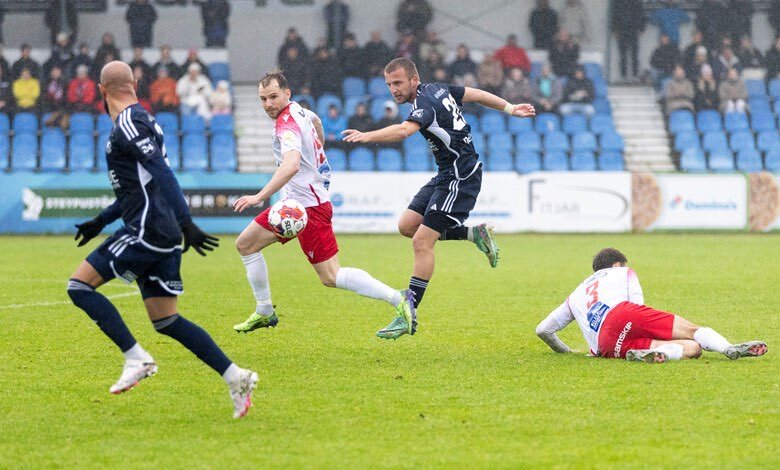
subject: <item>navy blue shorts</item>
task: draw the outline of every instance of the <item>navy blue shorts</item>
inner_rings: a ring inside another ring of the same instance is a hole
[[[482,172],[481,166],[473,172],[470,176],[464,179],[457,179],[453,173],[440,173],[433,177],[427,184],[422,187],[414,197],[408,208],[424,216],[422,224],[442,234],[446,229],[463,225],[470,212],[475,206],[477,198],[481,188]]]
[[[167,252],[153,250],[143,245],[138,238],[128,233],[124,229],[120,229],[87,256],[86,260],[102,277],[107,282],[112,279],[117,278],[128,284],[134,281],[138,284],[143,298],[177,296],[183,292],[183,284],[180,273],[181,257],[181,250],[177,248]]]

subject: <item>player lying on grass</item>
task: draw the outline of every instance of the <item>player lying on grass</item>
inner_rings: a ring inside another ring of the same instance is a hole
[[[121,217],[125,225],[92,252],[80,265],[69,281],[67,291],[74,304],[85,311],[98,326],[119,348],[125,356],[124,370],[119,379],[110,389],[111,394],[121,393],[137,385],[139,381],[156,373],[157,367],[151,355],[143,349],[130,332],[114,305],[95,289],[116,277],[127,283],[137,281],[148,315],[156,331],[175,339],[221,375],[227,383],[234,403],[234,419],[244,416],[251,405],[251,395],[258,378],[256,372],[237,367],[215,343],[207,332],[178,313],[176,297],[184,291],[180,274],[182,234],[186,251],[191,246],[201,255],[217,246],[217,239],[202,232],[193,222],[176,177],[169,168],[161,128],[138,102],[135,91],[137,85],[129,65],[115,60],[104,66],[101,72],[99,88],[114,125],[105,150],[109,180],[116,195],[116,201],[104,210],[94,219],[78,225],[77,239],[80,247],[99,234],[105,226]]]
[[[472,227],[463,226],[474,206],[481,188],[482,175],[481,164],[472,142],[471,128],[464,118],[459,107],[466,102],[474,102],[486,107],[502,111],[514,117],[532,117],[536,113],[531,104],[512,104],[490,93],[473,88],[437,83],[422,84],[415,64],[408,59],[398,58],[388,63],[383,74],[396,103],[413,103],[411,113],[403,123],[368,132],[349,129],[344,131],[344,141],[354,143],[385,143],[401,141],[418,131],[426,138],[434,155],[439,173],[420,189],[399,220],[399,230],[404,236],[412,238],[415,260],[409,287],[414,293],[416,308],[420,303],[434,271],[434,245],[439,240],[469,240],[485,253],[492,267],[496,267],[499,259],[499,249],[490,226],[483,224]],[[408,333],[414,334],[416,326],[409,329],[400,316],[383,330],[385,336],[396,337]]]
[[[594,258],[592,267],[595,273],[583,281],[565,301],[537,326],[536,334],[555,351],[563,353],[574,352],[556,336],[556,332],[564,328],[572,321],[576,321],[589,345],[591,354],[607,358],[624,358],[628,360],[658,363],[686,358],[698,358],[704,350],[722,353],[730,359],[764,355],[767,351],[767,345],[760,341],[732,344],[711,328],[698,326],[679,316],[650,308],[644,305],[643,293],[635,272],[626,266],[627,261],[624,255],[616,249],[607,248],[600,251]]]
[[[412,291],[397,291],[375,279],[363,270],[340,266],[337,255],[338,247],[332,226],[332,208],[328,192],[330,169],[322,144],[322,124],[316,114],[301,107],[298,103],[290,101],[291,92],[286,78],[280,71],[267,74],[260,80],[259,93],[263,108],[274,122],[273,149],[278,168],[266,186],[256,195],[240,197],[235,204],[235,210],[240,212],[251,206],[260,205],[278,191],[283,190],[284,196],[298,201],[306,208],[308,223],[297,237],[302,250],[325,286],[349,290],[358,294],[391,303],[399,317],[404,318],[410,329],[415,320]],[[275,326],[278,322],[271,299],[267,266],[262,253],[263,249],[276,242],[286,243],[289,239],[279,238],[271,229],[268,219],[269,207],[252,221],[238,237],[236,247],[245,265],[248,279],[256,299],[256,311],[244,322],[233,326],[237,332],[248,332],[258,328]]]

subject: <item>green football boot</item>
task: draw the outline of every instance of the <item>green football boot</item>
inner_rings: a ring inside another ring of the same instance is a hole
[[[257,313],[252,313],[248,319],[242,323],[234,325],[233,328],[236,332],[243,333],[247,333],[259,328],[274,328],[278,323],[278,318],[275,311],[269,316],[264,316]]]
[[[495,239],[492,226],[483,223],[472,227],[473,240],[477,246],[487,257],[491,267],[495,268],[497,266],[499,259],[499,247]]]
[[[416,310],[414,306],[414,292],[409,289],[400,291],[403,301],[395,308],[398,315],[388,326],[380,330],[375,334],[382,339],[396,339],[404,334],[415,335],[417,327],[417,321]]]
[[[399,316],[394,319],[389,325],[381,329],[376,332],[376,336],[383,339],[391,339],[395,340],[409,332],[409,326],[405,319]]]

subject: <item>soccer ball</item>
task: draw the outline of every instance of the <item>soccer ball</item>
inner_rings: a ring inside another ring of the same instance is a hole
[[[300,203],[293,199],[285,199],[277,202],[271,207],[268,218],[270,226],[274,233],[283,238],[294,238],[305,228],[308,218],[305,207]]]

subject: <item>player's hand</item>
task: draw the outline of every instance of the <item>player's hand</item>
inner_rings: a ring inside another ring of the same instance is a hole
[[[250,207],[261,205],[265,200],[258,195],[250,195],[246,196],[243,196],[237,200],[234,204],[234,211],[239,213]]]
[[[77,231],[74,240],[78,241],[81,236],[81,239],[77,246],[80,247],[88,243],[92,239],[101,233],[101,232],[106,225],[98,217],[76,225]]]
[[[512,112],[512,116],[519,117],[532,117],[536,116],[536,112],[534,106],[525,102],[524,104],[520,104],[514,105],[514,108]]]
[[[357,143],[366,142],[365,138],[364,133],[353,129],[348,129],[341,132],[343,136],[344,134],[343,141],[353,143]]]
[[[213,251],[214,248],[219,246],[219,239],[202,231],[194,222],[191,221],[182,227],[182,231],[184,238],[184,247],[183,252],[187,252],[190,247],[191,247],[202,256],[206,256],[204,250]]]

